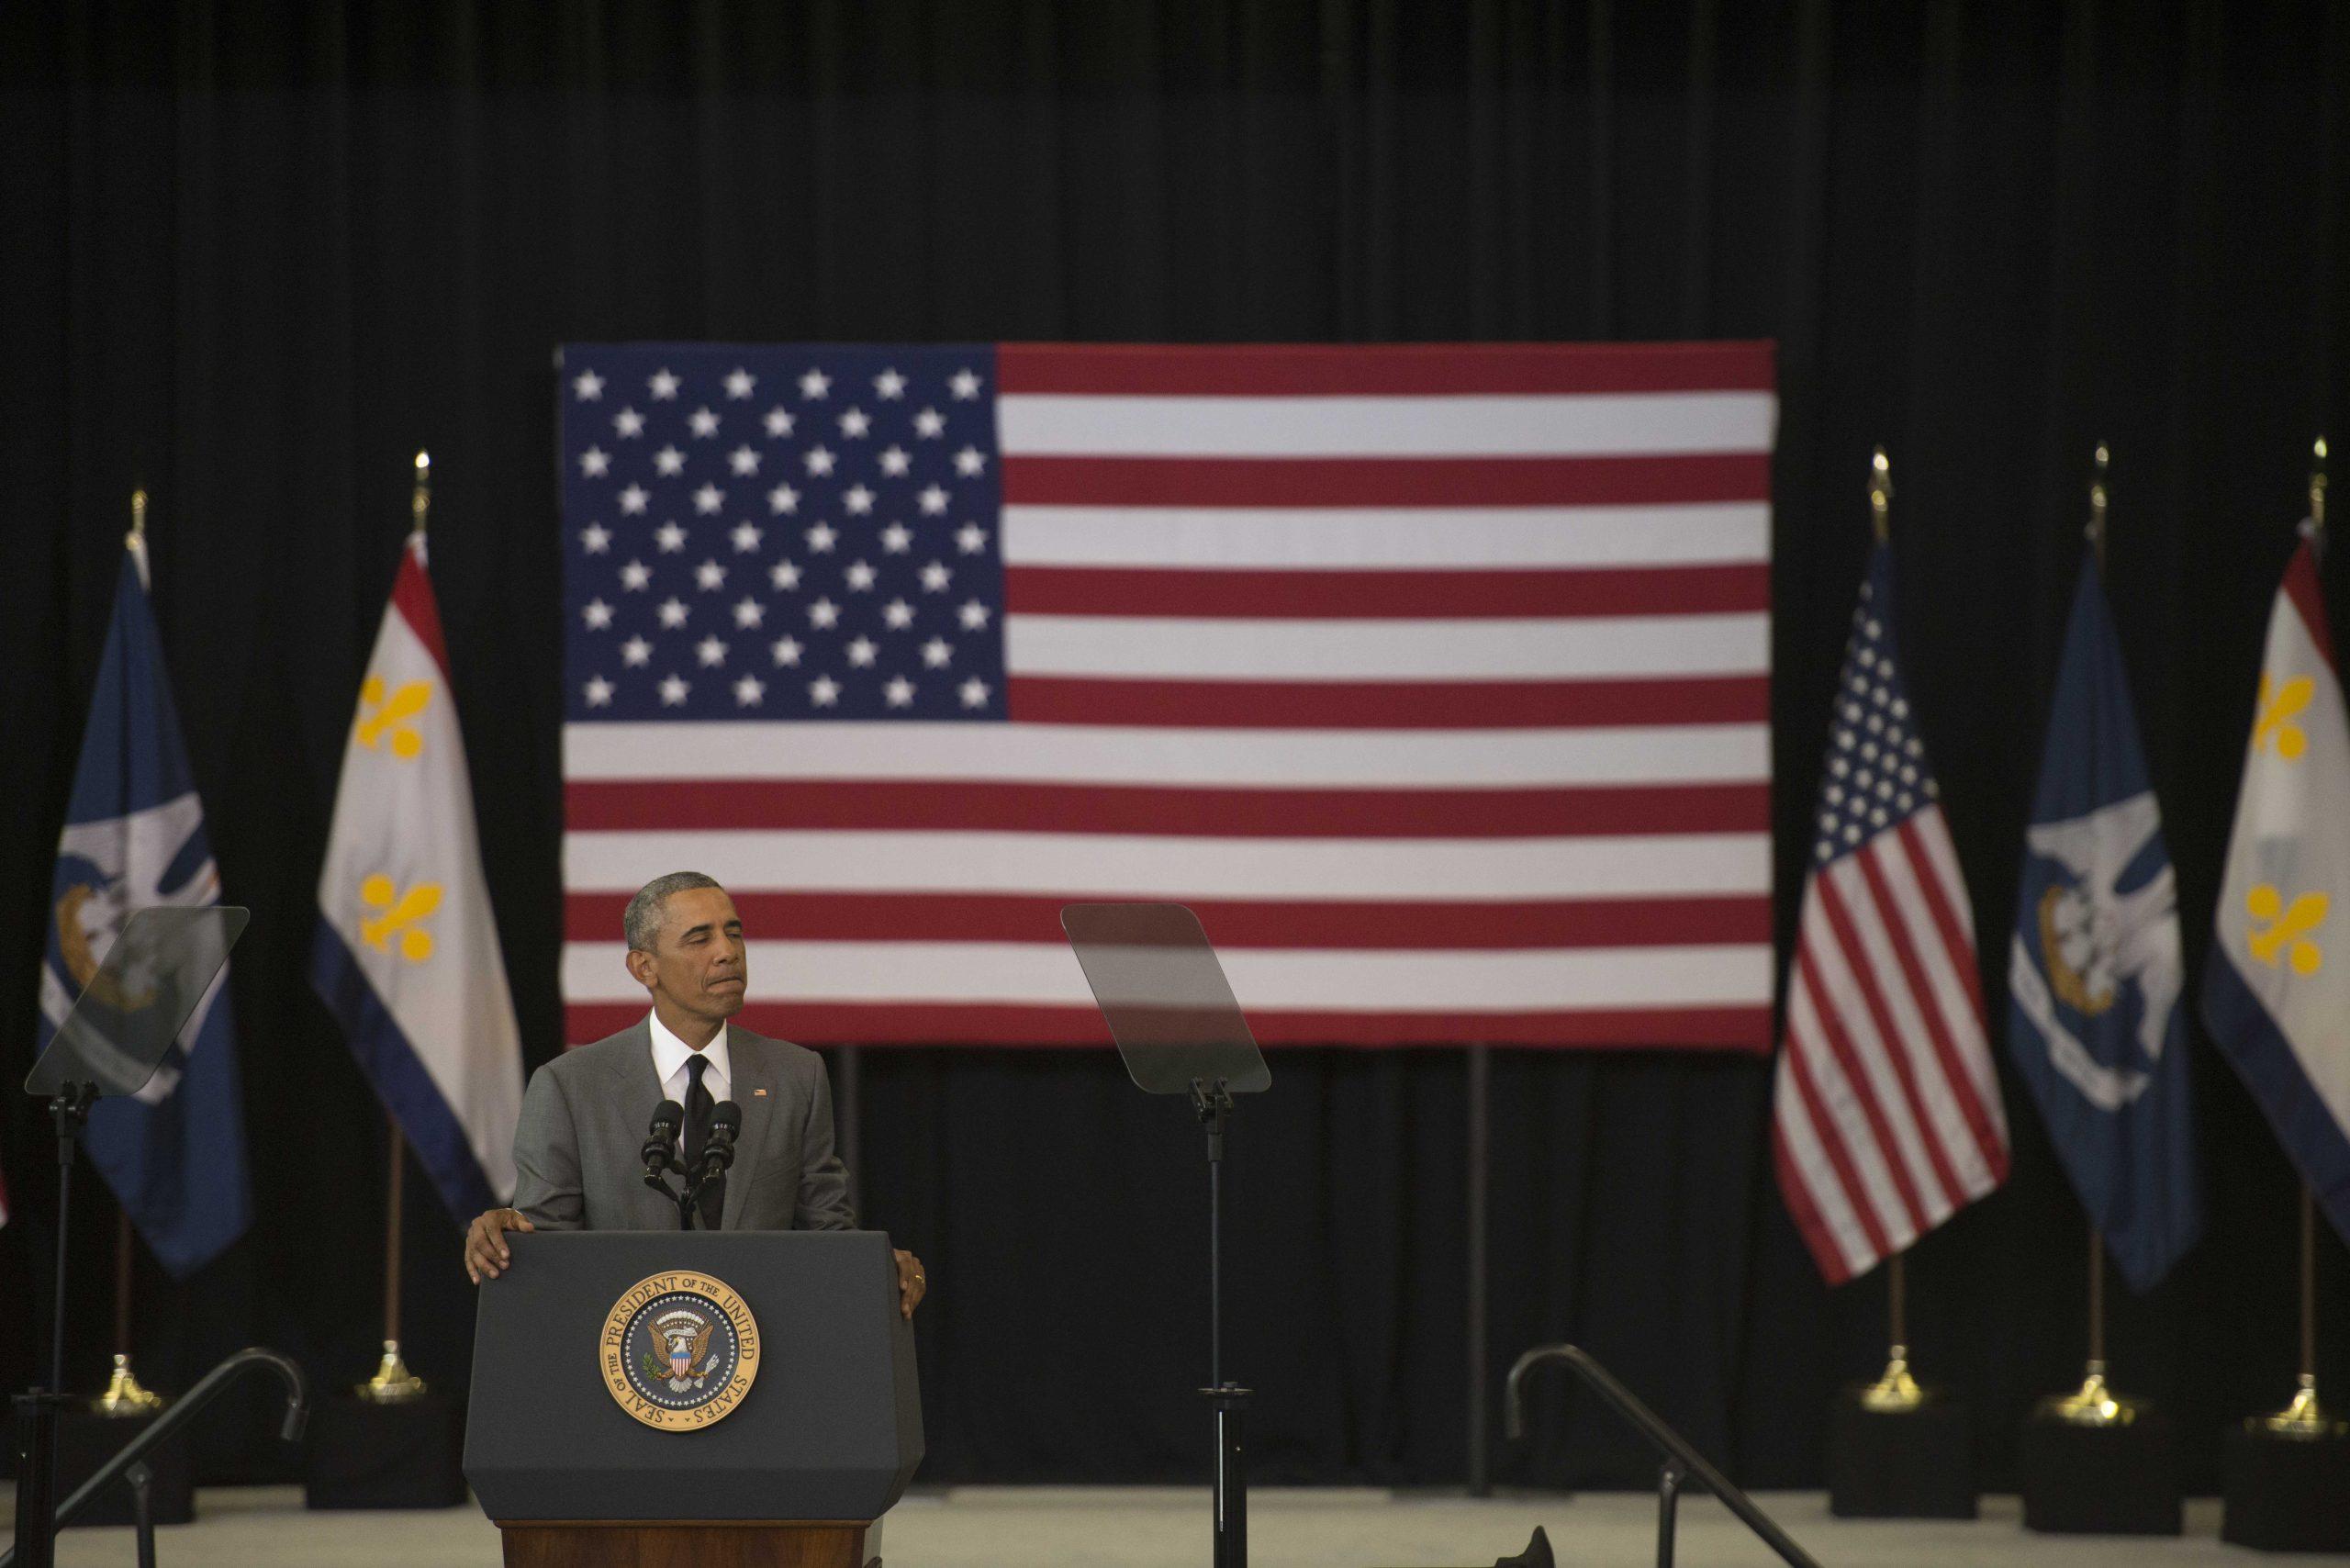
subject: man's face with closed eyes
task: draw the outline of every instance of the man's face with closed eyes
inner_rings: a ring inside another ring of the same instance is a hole
[[[711,1024],[722,1023],[743,1007],[747,985],[746,950],[742,923],[730,896],[721,888],[695,888],[674,892],[663,902],[664,917],[651,953],[632,949],[626,958],[631,973],[652,992],[655,1005]]]

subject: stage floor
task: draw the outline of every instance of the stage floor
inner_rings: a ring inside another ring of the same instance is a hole
[[[1455,1495],[1338,1489],[1253,1492],[1251,1554],[1265,1568],[1400,1568],[1484,1564],[1522,1549],[1536,1524],[1547,1528],[1562,1568],[1646,1568],[1654,1562],[1655,1502],[1643,1495],[1519,1495],[1476,1501]],[[956,1488],[911,1495],[886,1520],[882,1550],[890,1568],[1196,1568],[1208,1559],[1205,1491],[1169,1488]],[[496,1568],[500,1557],[497,1530],[474,1507],[426,1513],[318,1514],[305,1512],[297,1488],[229,1488],[198,1492],[198,1522],[157,1532],[162,1568]],[[1764,1494],[1762,1506],[1826,1568],[1967,1568],[2028,1563],[2047,1568],[2131,1568],[2263,1561],[2258,1555],[2218,1542],[2219,1504],[2209,1498],[2188,1503],[2187,1537],[2177,1540],[2035,1536],[2023,1532],[2013,1496],[1986,1497],[1983,1518],[1972,1523],[1832,1520],[1821,1493]],[[1682,1506],[1678,1562],[1689,1568],[1742,1568],[1778,1561],[1710,1498],[1688,1498]],[[117,1568],[134,1560],[128,1529],[70,1530],[60,1548],[60,1568]],[[2344,1564],[2350,1558],[2308,1556],[2286,1561]],[[12,1501],[0,1491],[0,1518]]]

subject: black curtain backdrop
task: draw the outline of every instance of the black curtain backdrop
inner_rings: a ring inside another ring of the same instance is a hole
[[[1975,896],[1996,1021],[2016,867],[2098,439],[2114,448],[2111,582],[2199,974],[2269,598],[2300,512],[2311,435],[2350,432],[2342,367],[2350,23],[2322,5],[1504,3],[263,5],[197,1],[0,9],[0,1078],[26,1070],[50,866],[136,484],[151,489],[156,609],[228,894],[255,912],[234,970],[259,1219],[250,1238],[185,1287],[142,1261],[136,1314],[145,1371],[170,1388],[244,1342],[280,1345],[333,1384],[364,1376],[375,1353],[384,1140],[380,1113],[304,977],[316,878],[345,727],[406,524],[410,454],[434,454],[433,560],[510,971],[532,1062],[558,1049],[558,543],[552,351],[566,339],[1381,341],[1774,338],[1780,345],[1774,713],[1783,936],[1797,889],[1827,702],[1867,540],[1863,479],[1872,442],[1892,449],[1908,678]],[[929,1260],[934,1296],[919,1316],[932,1480],[1203,1480],[1205,1214],[1198,1136],[1182,1107],[1135,1094],[1111,1054],[908,1048],[865,1052],[867,1215]],[[1818,1484],[1829,1393],[1882,1358],[1882,1277],[1826,1292],[1786,1221],[1767,1166],[1768,1063],[1722,1056],[1505,1051],[1494,1058],[1492,1382],[1527,1343],[1578,1339],[1750,1484]],[[1259,1385],[1254,1463],[1265,1481],[1457,1483],[1464,1473],[1465,1067],[1458,1052],[1292,1050],[1234,1134],[1231,1368]],[[2222,1423],[2283,1398],[2294,1366],[2294,1182],[2265,1125],[2199,1031],[2193,1041],[2212,1224],[2204,1244],[2151,1296],[2110,1295],[2116,1375],[2181,1418],[2208,1485]],[[1913,1343],[1923,1371],[1975,1400],[1986,1477],[2003,1480],[2028,1402],[2076,1380],[2084,1350],[2084,1222],[2013,1078],[2014,1177],[1915,1254]],[[9,1096],[0,1134],[15,1212],[0,1240],[0,1378],[30,1381],[49,1282],[50,1139],[31,1103]],[[410,1193],[408,1354],[429,1379],[463,1383],[472,1312],[453,1227],[420,1182]],[[1639,1450],[1590,1406],[1544,1385],[1529,1444],[1497,1450],[1500,1479],[1539,1484],[1644,1480]],[[73,1368],[94,1388],[106,1350],[109,1204],[76,1216]],[[197,1452],[200,1476],[256,1479],[289,1470],[253,1406],[225,1411]],[[2350,1376],[2342,1246],[2322,1249],[2331,1385]]]

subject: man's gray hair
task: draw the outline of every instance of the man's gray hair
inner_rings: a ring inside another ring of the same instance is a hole
[[[705,874],[692,871],[678,871],[661,876],[644,885],[632,898],[624,910],[623,927],[629,949],[654,953],[656,939],[665,923],[666,900],[674,893],[695,889],[720,889],[722,884]]]

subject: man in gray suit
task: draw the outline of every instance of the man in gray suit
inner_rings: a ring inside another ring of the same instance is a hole
[[[854,1229],[844,1168],[834,1153],[832,1106],[823,1063],[813,1052],[729,1025],[746,996],[746,953],[741,920],[730,898],[715,880],[699,873],[678,871],[651,881],[632,899],[623,916],[629,971],[651,994],[648,1017],[603,1040],[568,1052],[537,1070],[527,1089],[514,1143],[519,1182],[513,1207],[489,1210],[472,1223],[465,1245],[465,1265],[476,1284],[511,1264],[503,1232],[539,1229],[668,1229],[678,1223],[675,1204],[643,1183],[640,1153],[654,1106],[667,1098],[686,1109],[679,1151],[689,1164],[698,1160],[717,1103],[732,1100],[742,1113],[733,1166],[703,1190],[696,1223],[715,1229]],[[899,1250],[901,1308],[909,1317],[927,1284],[920,1260]]]

